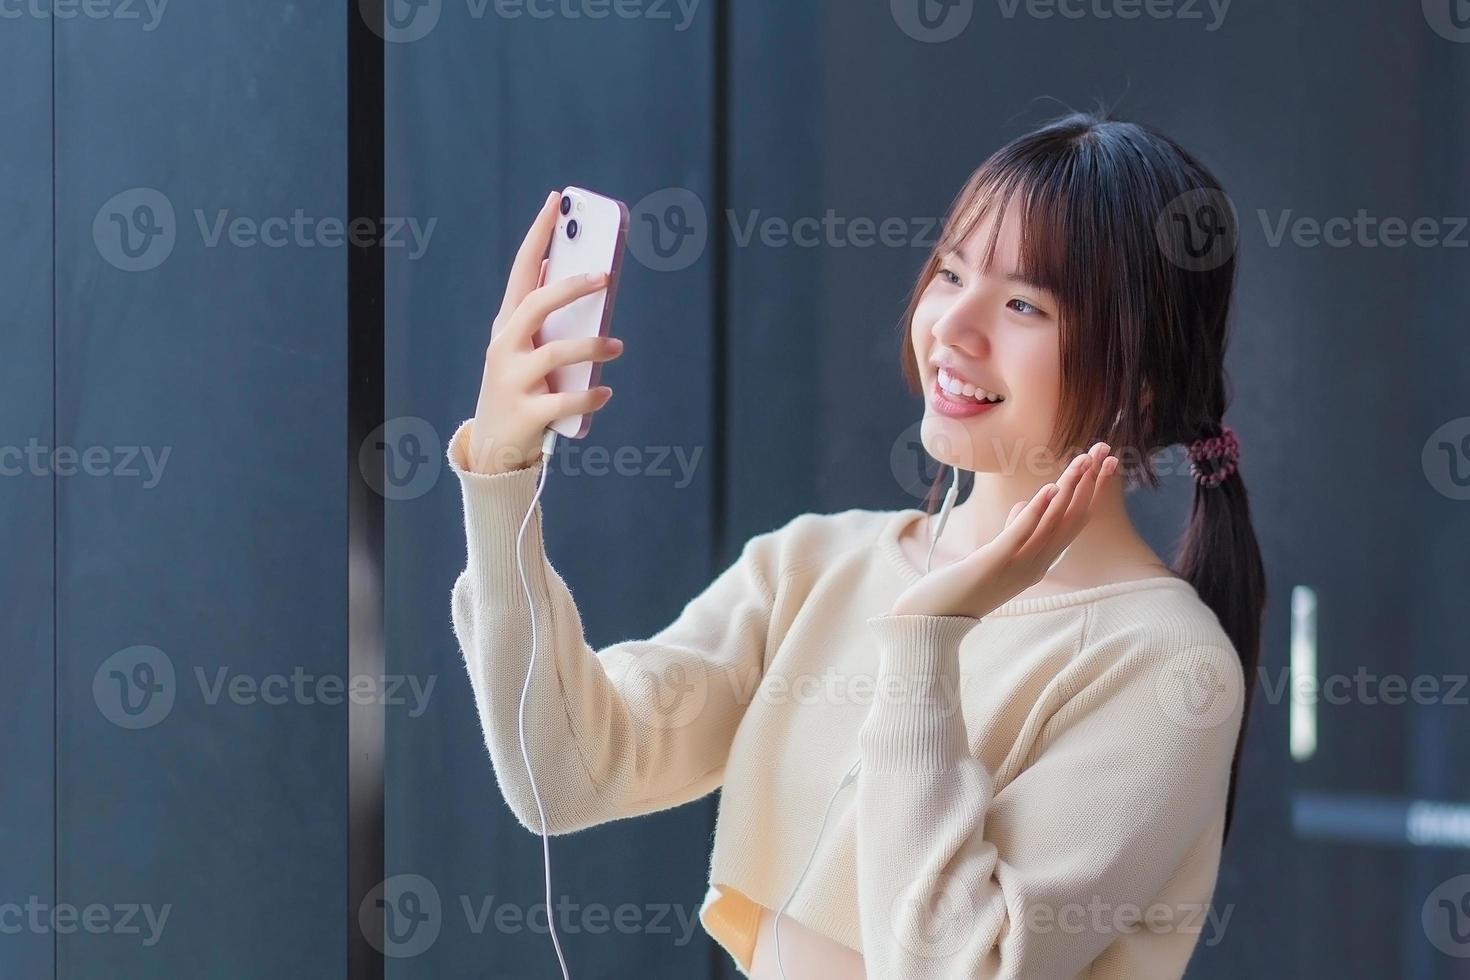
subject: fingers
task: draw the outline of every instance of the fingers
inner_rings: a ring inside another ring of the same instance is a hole
[[[594,273],[587,276],[572,276],[531,290],[510,317],[511,332],[526,340],[541,328],[548,314],[582,297],[606,288],[607,284],[607,273]]]
[[[1059,490],[1058,484],[1050,483],[1038,489],[1030,500],[1017,505],[1013,509],[1014,517],[992,542],[1005,555],[1013,555],[1032,537],[1043,515]]]
[[[546,200],[530,226],[518,250],[509,275],[501,309],[501,317],[507,316],[518,307],[528,294],[537,287],[542,271],[542,260],[546,253],[555,224],[560,193],[553,191]]]
[[[1078,534],[1090,516],[1090,509],[1103,484],[1109,480],[1118,467],[1116,458],[1108,456],[1109,446],[1099,441],[1089,451],[1074,458],[1058,482],[1060,489],[1049,505],[1030,538],[1018,547],[1015,556],[1019,560],[1037,559],[1040,568],[1048,568]]]
[[[1016,558],[1022,560],[1036,557],[1045,551],[1069,512],[1070,505],[1091,468],[1092,458],[1089,454],[1081,454],[1072,460],[1057,482],[1058,490],[1050,502],[1031,537],[1017,549]],[[1090,500],[1091,489],[1089,485],[1085,499]]]
[[[624,343],[619,338],[598,336],[554,340],[535,349],[528,358],[530,378],[527,383],[545,378],[554,368],[586,361],[606,362],[621,355]]]
[[[561,419],[584,414],[598,410],[610,399],[613,390],[605,385],[579,391],[550,393],[537,396],[532,401],[545,424]]]
[[[1098,442],[1088,452],[1084,462],[1085,468],[1079,479],[1066,513],[1062,519],[1059,531],[1063,533],[1071,532],[1075,533],[1085,521],[1096,493],[1097,480],[1103,461],[1106,460],[1109,447],[1104,443]]]

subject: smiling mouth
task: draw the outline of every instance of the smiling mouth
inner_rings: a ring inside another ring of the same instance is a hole
[[[998,404],[1004,401],[1004,397],[974,385],[962,381],[947,369],[940,367],[936,373],[934,387],[950,400],[962,404]]]

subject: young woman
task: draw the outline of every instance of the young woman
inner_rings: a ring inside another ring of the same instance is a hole
[[[554,365],[618,356],[622,343],[604,339],[533,344],[547,312],[602,287],[602,282],[539,284],[557,200],[549,197],[517,256],[491,336],[476,413],[452,438],[447,455],[462,484],[469,560],[453,591],[453,613],[500,789],[519,820],[533,832],[562,833],[679,805],[723,787],[702,923],[752,978],[1180,977],[1201,933],[1222,927],[1209,907],[1234,798],[1235,770],[1258,652],[1265,583],[1232,433],[1224,424],[1226,326],[1235,271],[1231,248],[1207,257],[1196,234],[1219,231],[1218,183],[1202,165],[1166,137],[1139,125],[1075,113],[1014,141],[985,161],[957,196],[903,318],[902,372],[925,405],[921,438],[936,460],[974,475],[972,488],[934,541],[935,508],[807,514],[749,540],[737,560],[656,636],[590,650],[571,593],[544,555],[539,504],[542,430],[555,418],[600,409],[611,391],[551,395],[544,379]],[[1196,487],[1190,524],[1172,569],[1135,531],[1124,505],[1124,483],[1157,485],[1156,450],[1183,442]]]

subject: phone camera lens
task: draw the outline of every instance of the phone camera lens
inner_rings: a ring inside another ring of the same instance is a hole
[[[570,197],[563,195],[560,201],[560,210],[561,214],[566,215],[570,213],[572,203]]]
[[[572,219],[567,224],[567,235],[569,239],[576,239],[579,229],[579,225],[576,219]]]

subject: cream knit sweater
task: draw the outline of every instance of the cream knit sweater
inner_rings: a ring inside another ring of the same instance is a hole
[[[1129,580],[1056,596],[1014,599],[984,618],[888,614],[895,597],[921,575],[898,545],[898,532],[922,512],[861,510],[803,515],[751,539],[733,563],[656,635],[591,650],[569,589],[545,556],[539,503],[521,544],[537,617],[538,654],[527,700],[526,739],[551,833],[561,834],[686,803],[723,787],[701,923],[748,975],[761,906],[779,908],[806,863],[829,799],[855,761],[863,763],[855,781],[838,795],[810,869],[786,915],[862,954],[871,980],[1001,977],[1169,978],[1181,976],[1201,934],[1216,942],[1227,917],[1209,906],[1218,870],[1228,778],[1244,692],[1239,660],[1214,615],[1182,578]],[[468,561],[452,590],[452,614],[500,790],[519,822],[537,834],[541,826],[520,750],[516,716],[531,652],[530,617],[516,563],[516,537],[544,464],[490,476],[465,469],[466,423],[447,446],[450,464],[461,482]]]

